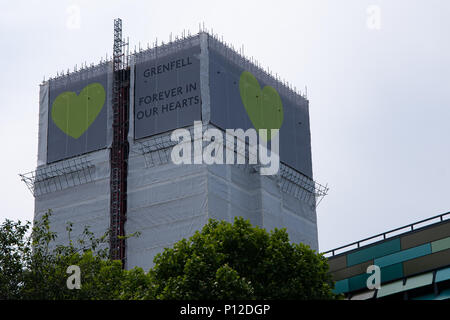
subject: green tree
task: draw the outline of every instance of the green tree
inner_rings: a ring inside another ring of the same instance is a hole
[[[6,220],[0,227],[0,299],[222,299],[335,299],[331,291],[333,284],[330,277],[326,258],[302,244],[291,244],[284,229],[267,232],[263,229],[251,226],[249,222],[241,218],[236,218],[233,224],[222,221],[211,220],[190,238],[181,240],[155,257],[155,265],[147,274],[139,267],[124,271],[120,261],[110,261],[108,253],[108,233],[97,239],[87,227],[76,241],[71,240],[72,224],[68,224],[69,241],[67,245],[56,245],[56,234],[50,231],[49,212],[31,228],[30,224]],[[72,265],[80,266],[81,273],[81,289],[68,290],[66,283],[68,276],[66,269]]]
[[[21,295],[21,291],[24,280],[24,262],[30,254],[31,248],[30,242],[27,233],[30,227],[30,222],[24,224],[20,221],[16,222],[6,219],[0,226],[0,300],[9,299],[19,299]]]
[[[184,239],[155,257],[155,265],[150,271],[151,297],[159,299],[318,299],[332,299],[337,298],[332,292],[334,285],[328,272],[327,259],[303,244],[291,244],[285,229],[268,232],[258,227],[252,227],[250,223],[242,218],[235,218],[234,224],[223,221],[210,220],[203,228],[201,232],[197,232],[188,240]]]
[[[68,245],[55,245],[57,235],[50,230],[49,218],[51,213],[49,212],[36,222],[30,231],[30,222],[24,224],[7,220],[0,226],[0,299],[43,299],[47,300],[60,299],[140,299],[148,290],[148,277],[141,268],[129,270],[122,269],[121,261],[113,261],[108,258],[108,233],[97,239],[87,226],[76,241],[70,240]],[[66,282],[69,276],[66,272],[69,265],[78,265],[81,270],[81,289],[68,290]],[[69,223],[66,228],[70,238],[73,224]]]

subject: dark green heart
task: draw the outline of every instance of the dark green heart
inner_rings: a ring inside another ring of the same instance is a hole
[[[56,97],[53,103],[51,112],[52,118],[57,127],[72,138],[77,139],[85,132],[98,116],[103,107],[106,97],[105,88],[99,83],[92,83],[83,88],[78,96],[75,92],[67,91],[62,93]]]
[[[271,135],[270,129],[280,129],[283,121],[283,108],[281,99],[276,89],[270,86],[265,86],[262,90],[256,78],[249,71],[243,71],[240,77],[239,86],[241,99],[248,115],[255,129],[259,131],[259,129],[267,129],[267,138],[268,142],[272,138]]]

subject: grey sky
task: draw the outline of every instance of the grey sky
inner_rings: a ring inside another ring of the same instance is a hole
[[[112,27],[115,16],[123,18],[124,34],[130,36],[131,48],[140,43],[143,48],[157,39],[167,41],[170,33],[181,34],[184,29],[197,33],[200,21],[237,48],[243,45],[245,54],[253,57],[298,88],[308,87],[310,109],[314,178],[321,183],[328,183],[330,191],[318,208],[319,245],[323,251],[450,210],[450,18],[450,2],[443,0],[349,1],[129,1],[24,1],[19,0],[2,3],[0,14],[0,64],[3,75],[0,79],[0,99],[3,112],[0,118],[0,135],[2,139],[0,179],[1,221],[5,218],[31,220],[33,215],[33,197],[16,174],[34,170],[36,163],[39,83],[46,77],[84,62],[97,62],[112,51]],[[380,11],[380,29],[370,29],[367,23],[371,16],[367,9],[374,4]],[[74,18],[78,7],[80,15],[79,26]]]

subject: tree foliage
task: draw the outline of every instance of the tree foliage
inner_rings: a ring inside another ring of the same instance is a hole
[[[50,230],[49,212],[36,222],[32,229],[30,223],[13,222],[7,219],[0,227],[0,299],[119,299],[123,296],[132,297],[128,292],[128,288],[124,287],[130,274],[134,274],[135,270],[123,270],[120,261],[109,260],[107,247],[108,233],[97,239],[88,228],[84,229],[81,236],[75,241],[71,240],[68,245],[56,245],[56,234]],[[80,290],[68,290],[66,282],[69,275],[65,272],[70,265],[78,265],[81,270],[81,281],[82,285]],[[72,224],[68,223],[67,228],[70,237],[72,230]]]
[[[249,222],[241,218],[236,218],[233,224],[222,221],[210,220],[200,232],[196,232],[190,239],[177,242],[172,249],[167,249],[155,258],[155,265],[150,272],[155,297],[159,299],[334,299],[332,291],[333,283],[328,272],[327,259],[303,244],[290,244],[287,231],[276,229],[269,233],[263,229],[251,226]]]
[[[302,244],[291,244],[284,229],[267,232],[263,229],[251,226],[249,222],[241,218],[236,218],[233,224],[222,221],[210,220],[201,231],[197,231],[191,238],[181,240],[155,257],[154,267],[147,272],[137,267],[124,271],[120,261],[110,261],[108,254],[108,233],[97,239],[87,227],[76,241],[71,240],[72,224],[66,225],[70,240],[68,245],[56,245],[56,234],[50,231],[49,212],[31,228],[31,224],[6,220],[0,227],[0,299],[198,299],[335,299],[331,291],[333,284],[329,275],[326,258]],[[78,265],[81,271],[81,289],[68,289],[66,283],[68,276],[66,272],[69,265]]]

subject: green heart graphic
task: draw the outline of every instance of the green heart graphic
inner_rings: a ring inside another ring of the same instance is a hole
[[[100,83],[92,83],[83,88],[78,97],[75,92],[67,91],[62,93],[56,97],[53,103],[51,112],[52,118],[57,127],[72,138],[77,139],[85,132],[94,121],[102,109],[105,101],[106,95],[104,88]]]
[[[259,132],[259,129],[267,129],[267,141],[272,139],[270,129],[280,129],[283,121],[283,108],[281,99],[276,89],[270,86],[266,86],[261,90],[260,86],[256,78],[249,71],[243,71],[240,77],[239,86],[241,99],[248,115],[255,129]]]

